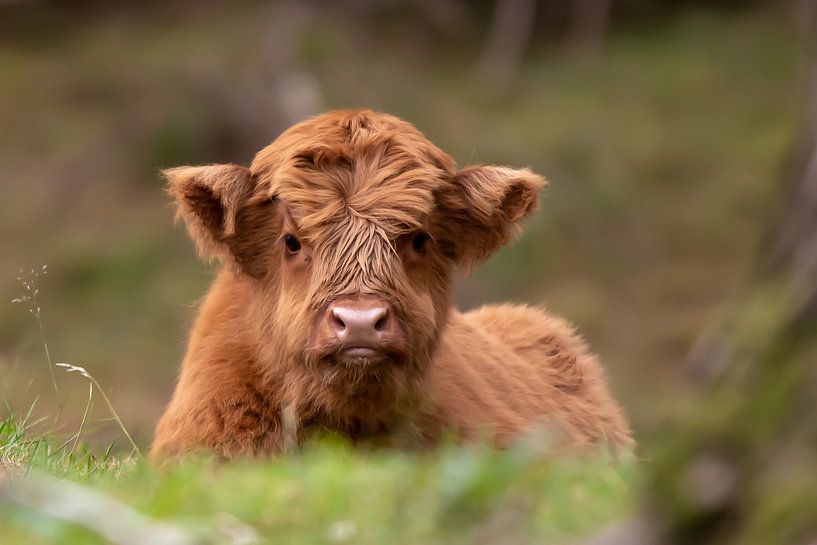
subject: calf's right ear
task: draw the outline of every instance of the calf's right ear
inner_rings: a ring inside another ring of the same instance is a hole
[[[162,172],[169,183],[168,191],[175,199],[177,208],[176,219],[184,221],[189,234],[195,243],[200,256],[207,260],[216,258],[233,262],[246,270],[250,264],[240,250],[245,245],[242,241],[241,233],[237,233],[236,225],[245,223],[246,209],[255,186],[252,174],[246,167],[232,164],[219,165],[189,166],[167,169]],[[246,229],[242,224],[240,230]]]

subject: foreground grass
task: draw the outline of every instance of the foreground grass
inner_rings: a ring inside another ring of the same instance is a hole
[[[630,459],[616,460],[611,455],[558,459],[542,455],[539,448],[530,444],[503,453],[480,447],[471,448],[448,446],[429,453],[359,450],[331,438],[307,445],[301,452],[271,460],[219,464],[207,459],[190,460],[177,466],[156,470],[142,461],[69,449],[44,436],[27,437],[22,422],[7,419],[0,430],[0,453],[6,469],[0,485],[0,524],[3,544],[174,543],[523,543],[531,540],[560,543],[579,539],[627,514],[634,505],[638,479],[635,463]]]

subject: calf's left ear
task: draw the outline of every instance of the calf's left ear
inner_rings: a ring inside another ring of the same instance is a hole
[[[472,166],[462,170],[455,175],[450,186],[439,192],[437,198],[440,238],[446,252],[460,264],[469,267],[486,259],[521,231],[521,221],[537,208],[540,192],[548,184],[543,177],[527,169],[516,169],[498,166]]]

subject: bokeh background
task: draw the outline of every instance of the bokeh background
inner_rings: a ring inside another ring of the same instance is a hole
[[[626,406],[643,445],[657,437],[664,417],[690,403],[689,354],[697,339],[719,326],[747,281],[769,222],[781,205],[783,168],[802,123],[814,9],[808,1],[558,0],[351,0],[332,2],[228,2],[216,1],[115,2],[0,1],[0,394],[14,410],[52,415],[58,410],[68,430],[82,415],[88,384],[78,375],[57,371],[59,395],[51,387],[40,327],[25,306],[10,303],[23,292],[17,276],[47,264],[48,274],[37,279],[43,328],[53,360],[85,366],[102,384],[138,442],[145,446],[172,388],[197,300],[213,277],[215,268],[199,263],[182,228],[173,226],[173,211],[157,171],[168,166],[215,162],[245,163],[289,124],[329,108],[369,106],[410,120],[461,164],[487,162],[532,167],[552,182],[539,211],[528,223],[524,237],[458,283],[457,303],[464,308],[505,299],[542,305],[576,323],[606,364],[615,393]],[[95,404],[93,427],[101,443],[118,432],[103,404]],[[759,310],[759,328],[769,319]]]

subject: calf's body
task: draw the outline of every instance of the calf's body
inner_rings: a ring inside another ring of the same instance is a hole
[[[490,306],[464,313],[450,307],[452,270],[457,266],[470,267],[487,257],[519,231],[519,222],[534,209],[544,180],[530,171],[496,167],[471,167],[458,171],[452,160],[409,124],[391,116],[363,110],[331,112],[294,126],[259,154],[249,168],[232,165],[185,167],[166,172],[180,214],[203,256],[220,260],[224,265],[199,310],[174,396],[158,425],[152,455],[156,459],[204,449],[225,457],[273,454],[323,428],[359,440],[432,443],[447,434],[465,439],[488,438],[501,447],[535,426],[545,426],[561,445],[631,444],[630,431],[620,408],[610,394],[600,364],[567,322],[534,308],[508,305]]]

